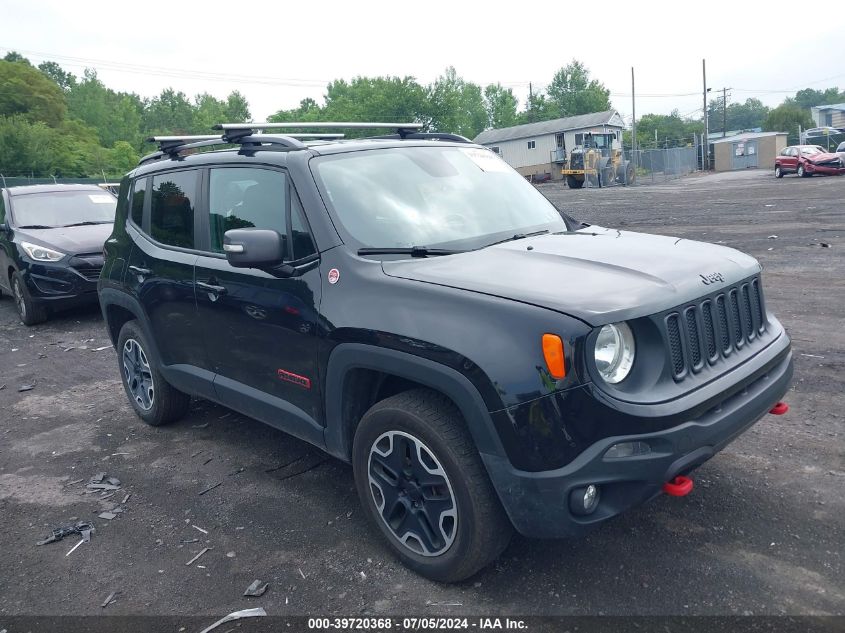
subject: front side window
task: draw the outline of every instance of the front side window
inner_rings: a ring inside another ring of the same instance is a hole
[[[210,243],[212,252],[223,253],[223,239],[225,232],[232,229],[249,228],[272,229],[285,236],[286,232],[286,178],[284,173],[267,169],[251,168],[212,168],[210,172],[209,205],[210,214],[209,219]]]
[[[13,215],[18,228],[54,228],[115,222],[116,199],[111,193],[94,190],[75,190],[27,194],[15,196],[12,206]]]
[[[324,195],[347,236],[361,247],[391,248],[416,246],[466,248],[477,248],[514,235],[539,230],[564,231],[568,228],[563,218],[551,203],[511,167],[489,150],[469,147],[410,147],[360,151],[320,157],[311,161],[312,168]]]
[[[132,222],[138,227],[142,227],[143,213],[147,184],[147,179],[145,178],[135,180],[131,198],[131,211],[130,211]]]
[[[163,244],[187,248],[194,248],[194,220],[199,172],[195,170],[187,170],[153,176],[150,227],[150,234],[153,239]]]

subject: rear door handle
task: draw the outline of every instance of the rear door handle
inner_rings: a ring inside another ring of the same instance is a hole
[[[219,295],[223,295],[227,293],[227,289],[223,286],[215,285],[203,282],[196,282],[196,286],[206,291]]]
[[[129,270],[140,276],[151,276],[152,272],[150,269],[139,267],[133,265],[129,265]]]

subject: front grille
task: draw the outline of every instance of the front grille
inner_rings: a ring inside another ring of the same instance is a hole
[[[693,368],[699,367],[701,363],[701,355],[700,340],[698,334],[695,308],[689,308],[685,311],[687,327],[687,335],[689,343],[689,350],[691,361]]]
[[[673,374],[678,381],[688,375],[688,369],[698,373],[705,365],[705,359],[712,365],[720,362],[722,358],[751,344],[765,329],[764,306],[760,280],[756,278],[708,296],[670,312],[664,320]]]
[[[97,267],[75,268],[78,273],[86,279],[90,281],[97,281],[99,278],[102,270],[102,266]]]

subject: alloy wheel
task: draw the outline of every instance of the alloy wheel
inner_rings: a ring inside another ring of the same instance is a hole
[[[152,408],[154,401],[154,386],[151,369],[146,355],[143,349],[136,340],[131,338],[126,340],[122,353],[122,360],[125,382],[135,402],[142,410],[147,411]]]
[[[444,468],[429,448],[418,438],[400,431],[388,431],[379,436],[371,446],[368,462],[368,474],[371,494],[381,519],[397,540],[414,553],[424,556],[437,556],[445,552],[453,543],[457,534],[457,508],[452,487]]]
[[[13,289],[14,299],[20,316],[22,320],[26,321],[26,301],[19,281],[15,278],[13,285]]]

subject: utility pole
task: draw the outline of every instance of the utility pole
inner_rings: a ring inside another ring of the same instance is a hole
[[[632,147],[631,158],[635,171],[637,167],[636,149],[637,145],[636,117],[635,102],[635,88],[634,67],[631,68],[632,88]]]
[[[722,92],[723,90],[723,97],[722,101],[723,109],[723,124],[722,135],[723,139],[726,135],[727,103],[727,90],[731,88],[723,87]]]
[[[528,107],[527,109],[529,117],[529,122],[534,122],[533,101],[533,86],[532,82],[529,82],[529,92]]]
[[[703,107],[704,129],[704,148],[702,158],[702,168],[706,171],[709,167],[709,140],[708,115],[707,94],[709,90],[707,87],[706,72],[706,63],[705,59],[702,59],[703,87]]]

